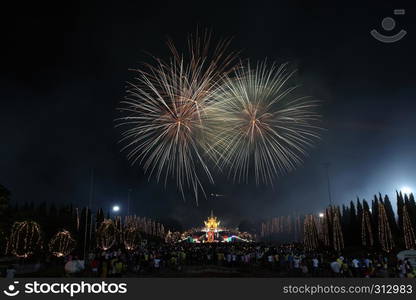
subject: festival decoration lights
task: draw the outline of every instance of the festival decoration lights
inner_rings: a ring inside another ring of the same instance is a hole
[[[378,235],[381,248],[386,252],[389,252],[394,248],[395,244],[393,238],[385,209],[383,203],[379,203],[378,206]]]
[[[101,224],[98,229],[97,232],[97,246],[103,250],[107,250],[114,246],[117,240],[118,231],[116,227],[116,224],[110,219],[105,219]]]
[[[64,257],[68,255],[74,250],[76,246],[76,242],[74,238],[73,239],[69,231],[65,230],[64,230],[55,234],[52,238],[49,243],[49,249],[52,254],[57,257]]]
[[[12,227],[11,233],[8,246],[10,252],[17,257],[22,258],[27,258],[33,255],[37,250],[41,248],[41,232],[39,224],[33,221],[24,221],[22,222],[15,222]]]

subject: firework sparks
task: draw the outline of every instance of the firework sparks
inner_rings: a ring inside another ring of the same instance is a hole
[[[207,32],[201,37],[190,37],[188,43],[189,55],[180,54],[171,41],[168,43],[172,56],[168,63],[156,58],[154,65],[145,64],[146,70],[136,70],[137,76],[134,82],[128,85],[126,98],[122,103],[121,111],[126,115],[119,119],[119,125],[124,127],[122,142],[127,142],[123,149],[128,150],[128,158],[133,164],[139,163],[150,176],[155,176],[159,182],[162,178],[166,186],[167,178],[175,178],[178,188],[184,198],[184,188],[190,188],[198,201],[198,191],[204,192],[201,176],[204,176],[213,184],[213,178],[206,162],[206,140],[204,136],[206,109],[214,89],[225,73],[232,69],[235,54],[226,54],[226,50],[229,44],[229,40],[220,41],[214,48],[210,48],[211,35]],[[201,175],[196,169],[203,170]]]
[[[263,61],[254,70],[248,62],[247,66],[236,69],[234,76],[227,77],[224,82],[213,95],[213,102],[207,109],[207,113],[210,118],[208,122],[210,129],[210,136],[214,139],[209,143],[211,155],[216,157],[217,162],[221,169],[227,167],[229,176],[235,181],[247,181],[254,171],[256,184],[262,183],[273,184],[273,180],[280,174],[293,170],[301,163],[308,147],[312,146],[314,142],[319,136],[319,128],[314,124],[321,118],[315,111],[319,102],[307,97],[299,98],[293,95],[296,87],[288,84],[294,72],[288,72],[286,63],[278,67],[274,64],[269,66]]]

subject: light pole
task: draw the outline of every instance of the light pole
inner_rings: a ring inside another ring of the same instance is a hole
[[[132,191],[131,187],[130,189],[128,189],[127,205],[127,216],[131,215],[130,214],[130,196]]]
[[[85,219],[85,223],[84,242],[84,246],[83,253],[84,261],[86,260],[87,240],[87,236],[89,219],[88,216],[90,210],[91,217],[92,219],[92,209],[91,211],[93,197],[94,191],[94,170],[95,169],[91,168],[90,179],[90,186],[89,201],[88,205],[85,210],[85,215],[86,213]],[[90,226],[90,231],[91,231],[91,227]],[[90,238],[91,236],[91,232],[90,233]],[[89,225],[92,226],[92,224]]]

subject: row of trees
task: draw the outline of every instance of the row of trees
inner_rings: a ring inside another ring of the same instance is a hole
[[[375,195],[373,200],[369,203],[365,199],[352,201],[347,205],[329,207],[318,214],[276,217],[261,224],[261,236],[267,241],[304,242],[306,247],[311,249],[328,247],[338,251],[345,247],[381,249],[385,251],[389,251],[394,248],[401,249],[415,248],[416,244],[415,234],[416,230],[416,204],[413,194],[404,195],[400,192],[396,192],[397,205],[395,212],[388,196]]]
[[[136,232],[144,239],[163,239],[165,234],[165,226],[160,223],[145,217],[130,216],[125,218],[115,217],[111,220],[110,212],[104,212],[103,208],[93,211],[85,207],[80,209],[75,207],[71,204],[58,206],[44,202],[36,205],[32,202],[21,205],[10,205],[10,192],[0,184],[0,255],[7,252],[18,257],[25,257],[24,253],[35,253],[34,249],[42,250],[38,254],[47,253],[46,248],[55,248],[47,241],[56,241],[60,243],[62,239],[74,239],[77,246],[73,253],[82,256],[91,249],[102,248],[102,236],[112,239],[115,231],[114,245],[122,246],[127,240],[128,248],[132,248],[132,243],[137,241]],[[37,236],[31,243],[25,236]],[[120,236],[126,232],[127,236]],[[34,232],[38,234],[28,234]]]
[[[378,228],[380,228],[380,204],[384,205],[385,214],[395,244],[401,248],[405,248],[405,231],[406,227],[404,223],[405,215],[406,211],[410,221],[413,232],[416,232],[416,204],[413,194],[407,195],[400,192],[396,192],[396,197],[397,201],[395,213],[389,197],[386,194],[383,198],[381,194],[374,196],[373,200],[369,204],[364,198],[361,202],[358,198],[355,203],[352,200],[348,206],[344,205],[342,207],[342,213],[341,222],[344,234],[346,244],[357,246],[363,243],[361,234],[356,234],[362,232],[362,221],[364,212],[368,212],[370,224],[373,234],[374,244],[380,244],[378,232]]]

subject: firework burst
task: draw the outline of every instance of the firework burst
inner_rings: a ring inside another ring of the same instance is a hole
[[[315,111],[319,102],[308,97],[295,97],[294,92],[297,87],[290,84],[293,73],[288,71],[286,64],[278,66],[274,64],[270,65],[264,62],[259,64],[253,69],[249,64],[236,70],[234,76],[228,76],[213,95],[213,103],[206,109],[209,116],[208,124],[210,128],[209,135],[212,138],[209,151],[216,160],[221,169],[227,168],[228,175],[235,181],[247,181],[254,174],[256,184],[262,183],[273,184],[273,180],[279,175],[295,169],[302,161],[308,147],[312,146],[314,142],[319,136],[319,128],[314,124],[321,118]]]
[[[192,190],[197,201],[199,191],[204,192],[201,176],[205,176],[213,184],[213,178],[206,162],[206,141],[204,137],[206,110],[214,90],[223,75],[232,69],[235,53],[226,54],[226,50],[229,44],[229,40],[220,41],[215,47],[210,47],[211,35],[207,32],[201,36],[190,36],[188,42],[188,55],[180,53],[172,42],[168,43],[172,56],[168,62],[155,58],[154,65],[146,64],[144,70],[135,70],[137,75],[134,82],[128,84],[126,99],[122,103],[121,112],[125,115],[117,121],[124,128],[122,142],[126,144],[123,149],[128,151],[128,158],[133,164],[139,163],[150,177],[154,176],[158,181],[163,180],[165,184],[169,178],[174,178],[183,198],[185,188]]]

